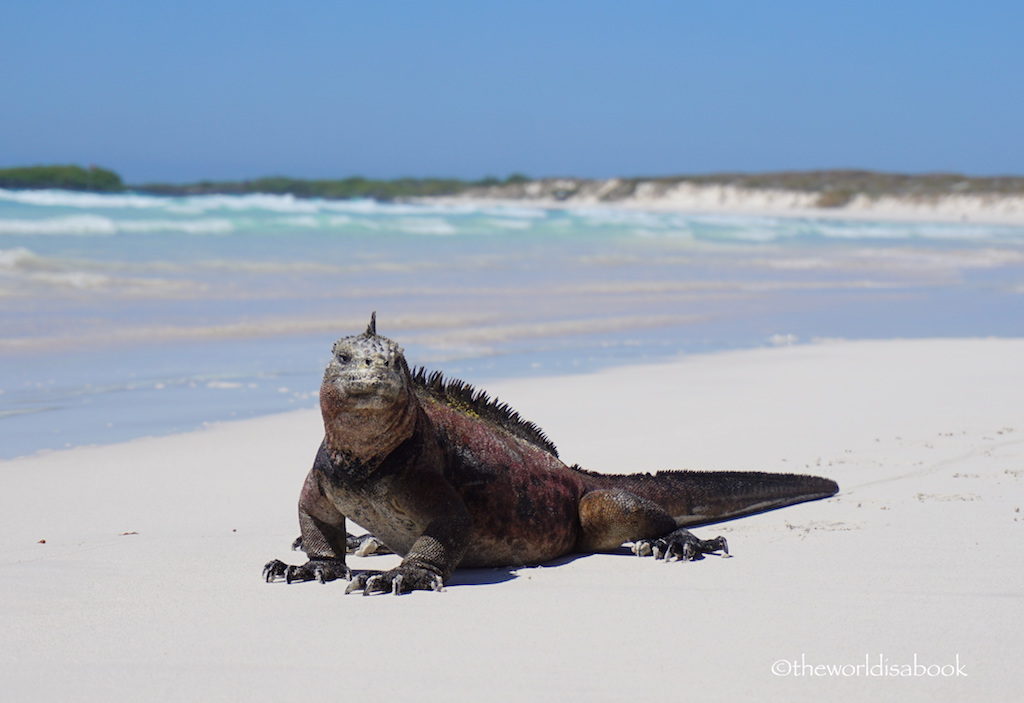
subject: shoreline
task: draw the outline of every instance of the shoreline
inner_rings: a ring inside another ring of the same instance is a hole
[[[764,342],[749,346],[727,346],[722,348],[692,352],[682,352],[649,358],[643,361],[627,360],[612,361],[580,368],[570,372],[563,368],[542,368],[508,375],[486,374],[479,377],[453,375],[478,388],[515,388],[521,384],[543,384],[547,381],[571,378],[582,378],[624,370],[676,365],[692,359],[719,358],[734,354],[746,354],[783,349],[810,348],[837,345],[852,345],[885,343],[972,342],[997,341],[1011,342],[1024,339],[1016,337],[985,336],[981,337],[887,338],[824,338],[793,342],[784,340],[778,343]],[[17,462],[56,454],[81,450],[98,450],[143,441],[170,439],[209,431],[217,427],[310,413],[320,418],[316,397],[306,406],[295,406],[285,409],[275,409],[240,418],[226,416],[197,420],[191,429],[169,428],[163,430],[145,431],[109,441],[42,448],[12,456],[0,456],[0,471],[5,462]],[[451,377],[441,363],[427,364],[428,371],[440,371]]]
[[[53,452],[0,462],[0,486],[8,501],[0,543],[7,578],[0,583],[0,612],[9,627],[0,662],[8,695],[35,700],[125,700],[144,689],[149,700],[283,700],[324,677],[339,677],[350,696],[384,692],[433,700],[454,694],[505,701],[558,700],[582,692],[593,699],[676,696],[682,679],[716,699],[739,698],[756,689],[763,701],[1007,699],[1024,685],[1011,646],[1024,604],[1012,586],[1024,565],[1019,544],[1024,473],[1023,339],[937,339],[841,342],[688,355],[670,362],[616,367],[586,374],[506,380],[485,387],[545,430],[567,461],[609,473],[679,468],[764,470],[824,475],[841,484],[837,497],[694,530],[700,537],[727,535],[734,558],[673,565],[614,553],[567,559],[545,567],[458,571],[446,592],[367,598],[342,595],[344,584],[265,584],[258,570],[269,558],[297,561],[287,547],[296,534],[295,501],[323,431],[315,409],[221,423],[190,433]],[[774,669],[778,661],[844,665],[869,656],[903,665],[917,658],[929,665],[963,664],[967,676],[798,676]],[[354,568],[389,568],[395,557],[352,558]]]
[[[894,222],[913,222],[1024,226],[1024,196],[993,194],[948,195],[921,197],[886,195],[875,197],[857,194],[844,205],[833,207],[816,207],[821,193],[781,190],[741,188],[732,186],[680,184],[673,189],[660,188],[645,194],[641,186],[636,189],[642,194],[612,198],[602,195],[602,189],[615,184],[614,179],[562,199],[551,196],[557,191],[558,181],[550,182],[531,191],[524,189],[517,195],[501,194],[500,189],[480,190],[457,195],[404,199],[410,203],[455,206],[470,203],[493,207],[532,207],[549,210],[601,209],[684,214],[698,216],[780,217],[784,218]]]
[[[459,205],[470,203],[494,206],[564,209],[602,208],[701,215],[730,215],[896,222],[939,222],[1024,226],[1024,176],[977,177],[958,174],[913,174],[844,170],[714,174],[637,178],[528,178],[523,176],[475,181],[439,178],[372,180],[355,177],[336,180],[315,180],[280,177],[185,184],[121,185],[118,174],[94,168],[60,167],[56,171],[76,174],[61,191],[61,179],[0,187],[0,191],[47,190],[80,194],[120,194],[159,197],[218,196],[278,196],[335,201],[368,199],[377,202]],[[117,185],[112,189],[86,187],[93,177],[108,177]],[[52,166],[22,171],[52,170]]]

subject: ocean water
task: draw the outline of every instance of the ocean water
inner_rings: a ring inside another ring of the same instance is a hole
[[[606,208],[562,210],[474,205],[434,205],[312,200],[272,195],[171,197],[0,190],[0,459],[46,450],[193,429],[206,423],[315,405],[321,370],[334,338],[364,330],[370,311],[377,310],[379,332],[403,344],[411,364],[429,366],[480,384],[497,377],[565,373],[666,359],[685,353],[841,338],[1024,335],[1024,227],[652,213]]]

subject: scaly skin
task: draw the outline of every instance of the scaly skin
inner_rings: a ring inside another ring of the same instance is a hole
[[[405,558],[390,572],[357,574],[346,591],[402,593],[413,590],[440,590],[456,567],[515,566],[545,562],[567,554],[613,550],[630,541],[636,554],[691,561],[709,552],[729,552],[724,537],[701,541],[684,527],[728,519],[833,495],[839,487],[827,478],[789,474],[671,471],[654,474],[604,475],[565,465],[542,432],[509,409],[462,383],[409,370],[401,347],[376,333],[374,316],[364,334],[336,341],[320,394],[325,436],[299,498],[300,545],[310,560],[298,567],[274,559],[263,568],[266,580],[300,581],[351,578],[344,555],[363,547],[366,554],[382,545]],[[346,516],[373,534],[355,539],[345,531]]]

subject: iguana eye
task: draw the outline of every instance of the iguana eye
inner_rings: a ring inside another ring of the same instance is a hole
[[[345,364],[350,363],[351,359],[350,355],[342,353],[338,355],[338,359],[341,363]]]

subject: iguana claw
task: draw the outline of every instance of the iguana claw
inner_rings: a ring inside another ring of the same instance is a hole
[[[725,538],[721,536],[707,540],[700,539],[684,528],[679,528],[659,538],[638,540],[633,543],[632,551],[639,556],[649,556],[653,555],[655,559],[663,559],[667,562],[672,561],[691,561],[703,559],[703,555],[716,552],[722,552],[724,556],[729,556],[728,544]]]
[[[379,593],[390,593],[397,595],[415,590],[421,590],[444,591],[443,580],[441,576],[427,569],[411,565],[402,565],[385,572],[362,572],[356,575],[346,589],[346,594],[361,590],[364,596]]]
[[[287,583],[315,580],[321,583],[326,583],[340,578],[351,579],[351,571],[342,561],[334,559],[314,559],[301,566],[290,565],[275,559],[267,563],[263,569],[263,578],[267,583],[279,580],[283,580]]]

